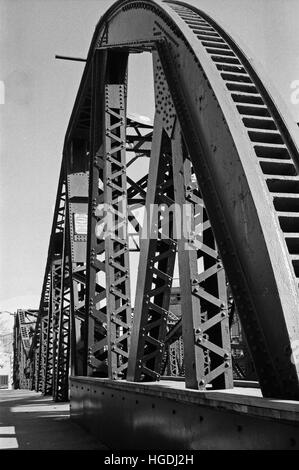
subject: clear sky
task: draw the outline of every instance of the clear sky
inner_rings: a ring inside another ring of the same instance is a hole
[[[33,308],[38,306],[44,272],[62,152],[63,140],[83,69],[84,63],[54,60],[55,54],[86,57],[95,26],[102,14],[113,2],[109,0],[0,0],[0,79],[5,85],[5,103],[0,105],[0,191],[1,195],[0,204],[1,227],[0,236],[0,310],[14,310],[18,308]],[[186,2],[197,6],[213,16],[234,36],[240,37],[253,56],[261,62],[286,103],[293,118],[299,122],[299,106],[291,103],[291,83],[299,78],[299,37],[298,32],[299,0],[190,0]],[[130,82],[130,112],[152,116],[153,107],[144,90],[150,82],[148,61],[143,61]]]

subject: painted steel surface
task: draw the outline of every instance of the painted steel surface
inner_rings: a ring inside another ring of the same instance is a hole
[[[239,388],[234,393],[220,392],[205,392],[188,390],[176,387],[171,381],[166,384],[139,384],[84,377],[71,377],[71,418],[90,432],[101,442],[105,443],[110,449],[147,449],[187,450],[248,449],[283,449],[294,450],[299,448],[299,438],[298,403],[273,401],[254,396],[245,396]]]
[[[299,338],[299,309],[298,288],[299,266],[299,152],[298,130],[283,108],[264,74],[225,31],[204,13],[181,2],[152,0],[119,0],[101,18],[94,34],[82,79],[66,135],[54,217],[36,332],[30,354],[35,366],[34,378],[36,390],[51,390],[51,369],[55,397],[58,377],[62,377],[63,395],[58,399],[67,399],[68,365],[76,375],[105,376],[116,379],[127,377],[135,381],[159,378],[167,334],[166,322],[169,315],[169,300],[177,242],[171,232],[165,241],[149,239],[137,246],[141,253],[138,271],[138,286],[131,330],[128,248],[126,236],[115,242],[96,239],[94,230],[101,217],[97,211],[99,204],[112,204],[124,213],[118,219],[125,229],[130,221],[140,233],[140,228],[130,208],[137,196],[147,206],[162,200],[170,206],[175,199],[182,205],[191,191],[180,191],[182,185],[181,166],[187,159],[198,184],[198,191],[192,194],[202,199],[213,236],[204,236],[203,251],[210,257],[200,278],[193,267],[194,263],[180,248],[180,273],[185,313],[182,319],[183,340],[186,345],[186,383],[195,388],[205,387],[204,378],[215,387],[230,387],[232,382],[228,328],[229,306],[225,289],[226,275],[239,313],[264,397],[299,400],[299,365],[291,360],[292,346]],[[138,131],[143,125],[126,119],[127,62],[129,53],[151,51],[154,61],[156,116],[152,135],[150,129],[145,139],[125,134],[130,124]],[[150,156],[149,174],[135,182],[126,175],[126,147],[129,143]],[[56,288],[51,280],[51,272],[56,261],[61,265]],[[207,352],[218,356],[213,371],[208,370]],[[212,270],[216,280],[210,281],[209,290],[201,281]],[[268,432],[272,445],[285,446]],[[209,302],[208,313],[204,318],[203,298]],[[201,329],[217,328],[204,337]],[[219,418],[211,415],[210,422],[217,423]],[[86,235],[83,226],[87,216],[88,222]],[[105,275],[105,283],[101,283],[99,274]],[[113,413],[107,401],[107,415]],[[161,398],[162,409],[168,402]],[[114,386],[125,386],[123,381]]]

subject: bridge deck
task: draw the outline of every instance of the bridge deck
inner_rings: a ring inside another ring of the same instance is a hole
[[[189,403],[195,403],[202,405],[236,411],[237,412],[283,420],[299,423],[299,402],[290,400],[278,400],[263,398],[260,388],[249,386],[236,386],[232,389],[215,391],[211,390],[201,391],[197,391],[186,388],[184,381],[162,380],[158,383],[137,384],[141,389],[149,391],[160,391],[166,398],[172,398]]]
[[[140,448],[173,449],[299,449],[299,402],[267,399],[262,397],[259,389],[250,387],[245,388],[237,387],[233,389],[220,391],[197,391],[185,388],[184,382],[163,380],[158,383],[138,383],[117,381],[101,378],[73,377],[71,381],[71,417],[77,422],[93,433],[111,448],[120,449]]]
[[[54,403],[51,397],[43,397],[41,394],[34,391],[22,390],[0,390],[0,450],[8,449],[15,450],[80,450],[105,449],[107,448],[95,441],[95,439],[74,423],[69,418],[69,403]]]

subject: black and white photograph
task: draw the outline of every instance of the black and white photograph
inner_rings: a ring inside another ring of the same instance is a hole
[[[224,451],[293,456],[299,446],[299,0],[0,0],[0,457],[25,459],[20,451],[41,451],[51,459],[60,451],[65,451],[75,460],[81,456],[86,467],[94,458],[98,465],[133,468],[142,466],[195,467],[217,455],[224,461]]]

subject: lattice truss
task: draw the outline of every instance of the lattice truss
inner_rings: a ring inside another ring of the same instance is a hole
[[[105,137],[104,144],[99,150],[95,158],[93,171],[92,226],[90,261],[90,265],[92,280],[89,293],[89,339],[94,343],[93,347],[89,346],[88,355],[88,365],[93,371],[93,366],[102,365],[107,358],[108,373],[111,378],[122,377],[127,363],[131,316],[129,268],[129,251],[127,227],[128,212],[127,207],[126,150],[125,103],[124,86],[112,85],[107,85],[105,89]]]
[[[69,226],[66,224],[67,196],[64,167],[62,167],[59,183],[50,245],[47,264],[35,334],[29,352],[29,361],[31,388],[42,392],[46,395],[51,394],[56,401],[66,400],[68,395],[69,354],[70,348],[70,291],[68,269],[68,255],[66,239]]]
[[[125,1],[116,3],[98,23],[66,135],[49,248],[35,333],[29,348],[16,325],[15,373],[22,385],[52,395],[55,400],[67,400],[69,374],[108,378],[112,380],[153,381],[169,375],[185,377],[186,386],[195,389],[233,387],[233,375],[243,379],[249,364],[242,362],[239,350],[250,350],[263,395],[269,397],[298,399],[298,366],[293,357],[293,344],[298,340],[298,287],[299,265],[297,209],[299,145],[297,128],[281,111],[249,60],[229,35],[211,18],[194,7],[171,1]],[[150,52],[153,57],[155,113],[154,123],[127,114],[128,56],[140,52]],[[231,354],[230,329],[234,328],[237,312],[242,321],[242,340],[234,342]],[[179,295],[176,306],[171,299]]]
[[[30,368],[29,353],[33,336],[34,336],[35,329],[38,312],[32,309],[24,310],[19,309],[15,315],[14,334],[14,352],[13,375],[14,388],[23,388],[32,389],[33,385],[32,380],[32,376],[30,373]]]
[[[136,297],[133,332],[129,370],[129,378],[137,380],[147,380],[158,378],[164,353],[164,364],[162,368],[165,372],[165,359],[169,361],[168,370],[171,375],[181,375],[183,367],[181,359],[184,339],[186,362],[185,366],[186,382],[189,387],[203,388],[209,383],[219,387],[232,387],[231,359],[228,316],[227,287],[223,266],[218,253],[210,223],[184,143],[160,61],[156,55],[154,59],[156,100],[157,110],[148,187],[147,209],[154,205],[162,206],[154,223],[149,222],[151,235],[141,259],[146,263],[143,271],[139,270],[138,284],[140,290]],[[175,257],[178,250],[181,296],[181,318],[173,323],[173,315],[169,310],[169,304],[174,268]],[[169,217],[169,209],[174,207],[176,203],[174,214],[179,220]],[[168,344],[168,350],[164,351],[164,343]],[[181,336],[183,325],[183,341]]]
[[[177,116],[158,56],[154,53],[155,98],[157,111],[154,126],[126,116],[126,84],[105,84],[103,92],[104,110],[102,117],[103,135],[97,150],[91,155],[92,146],[83,139],[74,140],[70,153],[71,163],[64,162],[58,190],[56,214],[53,225],[47,272],[44,285],[31,371],[33,387],[58,401],[68,399],[68,373],[134,380],[157,380],[162,375],[185,376],[188,387],[205,388],[208,383],[218,387],[232,387],[232,379],[228,319],[227,288],[224,271],[215,243],[213,233],[184,141]],[[171,311],[170,301],[176,262],[180,280],[180,315]],[[135,281],[135,301],[132,309],[131,296],[130,268],[138,271]],[[87,126],[86,112],[91,99],[88,91],[81,127]],[[90,168],[85,164],[90,159]]]

